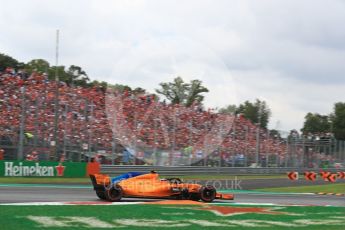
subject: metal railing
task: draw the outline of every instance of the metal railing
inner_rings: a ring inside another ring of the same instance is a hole
[[[58,145],[58,151],[66,153],[66,160],[75,162],[80,161],[87,161],[98,153],[102,155],[101,162],[105,164],[128,165],[142,165],[167,166],[200,166],[223,167],[245,167],[256,166],[269,168],[280,167],[316,168],[319,167],[331,167],[335,164],[345,164],[345,141],[341,141],[333,139],[323,140],[311,140],[296,139],[292,140],[285,140],[286,149],[286,153],[282,154],[278,154],[274,152],[265,152],[263,151],[259,153],[259,161],[256,162],[255,155],[255,151],[239,152],[233,152],[229,151],[227,157],[222,156],[222,151],[227,151],[220,148],[204,156],[198,156],[191,152],[175,151],[174,152],[148,149],[137,153],[134,148],[130,151],[117,143],[115,149],[98,145],[86,146],[81,143],[77,144],[73,144],[67,141],[62,146]],[[34,151],[39,153],[40,160],[49,160],[51,155],[54,150],[54,146],[51,146],[49,140],[43,141],[44,140],[30,141],[24,140],[24,144],[22,149],[24,156]],[[4,138],[0,139],[0,148],[5,149],[5,159],[17,159],[18,146],[18,142],[14,142],[13,138]]]
[[[285,174],[292,171],[303,173],[307,171],[316,170],[318,169],[302,168],[289,167],[287,168],[276,168],[278,167],[270,168],[258,168],[240,167],[236,168],[228,167],[202,167],[190,166],[178,167],[170,166],[172,167],[154,166],[125,166],[105,165],[101,165],[101,172],[105,174],[113,175],[117,175],[129,172],[144,172],[156,171],[162,175],[176,176],[183,175],[208,175],[212,174],[227,175],[240,175],[261,174],[265,175],[278,174]],[[326,171],[335,172],[340,170],[344,170],[344,168],[337,169],[335,168],[330,168]]]

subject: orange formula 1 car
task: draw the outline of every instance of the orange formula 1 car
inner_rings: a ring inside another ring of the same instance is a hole
[[[233,200],[234,196],[231,194],[225,194],[217,193],[215,188],[212,185],[204,186],[197,184],[192,184],[184,183],[178,178],[160,179],[158,174],[154,171],[146,174],[134,172],[130,172],[117,177],[112,178],[107,175],[99,174],[90,175],[94,189],[98,197],[101,199],[113,202],[121,200],[122,197],[154,198],[164,198],[187,199],[197,201],[201,200],[205,202],[211,202],[215,199]]]

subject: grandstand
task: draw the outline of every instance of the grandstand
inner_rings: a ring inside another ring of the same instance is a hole
[[[30,76],[10,70],[0,74],[0,140],[1,148],[5,150],[4,159],[17,159],[22,157],[18,154],[18,148],[22,147],[24,157],[30,154],[34,151],[38,152],[38,160],[56,160],[63,156],[69,161],[88,161],[93,157],[100,156],[101,163],[114,164],[188,165],[223,166],[235,167],[240,166],[308,166],[312,167],[325,161],[330,162],[336,162],[344,156],[345,147],[344,142],[338,142],[331,136],[319,134],[323,140],[307,137],[298,137],[291,135],[285,140],[278,135],[274,135],[240,115],[221,114],[211,109],[205,109],[196,103],[189,107],[178,104],[168,104],[158,101],[154,95],[144,94],[136,94],[126,91],[105,90],[99,87],[85,88],[78,86],[73,87],[63,82],[59,82],[58,88],[59,92],[58,105],[57,143],[54,142],[54,109],[56,82],[49,80],[46,75],[33,72]],[[23,131],[23,142],[20,141],[21,127]]]

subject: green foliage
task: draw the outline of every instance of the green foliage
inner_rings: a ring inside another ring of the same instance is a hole
[[[187,91],[187,96],[185,105],[188,107],[192,105],[194,102],[195,101],[199,103],[200,103],[204,100],[204,96],[201,94],[209,91],[206,87],[202,86],[202,81],[198,80],[192,80],[188,86]]]
[[[146,90],[140,87],[135,88],[133,91],[132,91],[134,95],[146,94]]]
[[[279,131],[275,129],[273,129],[269,131],[269,134],[271,138],[276,138],[281,139],[281,135]]]
[[[113,84],[108,84],[108,88],[110,88],[121,93],[125,92],[126,91],[130,92],[132,91],[131,87],[130,87],[127,85],[118,84],[112,85]]]
[[[176,77],[173,82],[161,83],[160,82],[161,89],[156,89],[156,93],[164,95],[172,104],[179,104],[186,100],[186,96],[187,98],[186,92],[188,88],[188,84],[184,83],[184,82],[181,77]]]
[[[59,80],[65,82],[67,81],[69,77],[68,76],[66,72],[65,71],[65,67],[63,66],[51,66],[48,70],[48,79],[51,80],[55,80],[56,72],[59,77]]]
[[[50,66],[48,62],[46,60],[42,59],[34,59],[25,64],[25,71],[30,74],[33,72],[42,73],[48,73]]]
[[[181,77],[176,77],[173,82],[160,83],[161,89],[156,89],[157,93],[162,95],[167,99],[173,104],[183,104],[187,106],[188,107],[192,105],[195,101],[200,103],[204,100],[204,96],[201,94],[209,91],[206,87],[202,86],[202,82],[199,80],[193,80],[189,83],[185,83]]]
[[[218,113],[229,114],[242,114],[245,118],[249,120],[253,123],[255,124],[259,124],[260,123],[261,128],[267,128],[268,123],[271,115],[271,112],[265,101],[261,101],[258,99],[255,100],[257,101],[253,102],[246,101],[238,106],[234,105],[229,105],[226,107],[220,109]]]
[[[334,134],[336,139],[343,140],[345,140],[345,103],[343,102],[339,102],[334,105],[334,111],[332,115],[333,129]]]
[[[86,73],[80,66],[71,65],[66,71],[65,66],[53,66],[49,67],[49,63],[44,60],[40,59],[39,59],[31,61],[27,65],[27,69],[30,74],[30,70],[33,70],[39,72],[47,72],[49,80],[55,80],[56,73],[58,76],[60,81],[64,82],[71,86],[93,87],[93,84],[91,84],[90,80]],[[43,71],[41,70],[46,69]],[[36,61],[39,60],[38,62]]]
[[[33,59],[25,65],[25,71],[30,74],[33,72],[42,73],[47,73],[50,80],[55,80],[56,73],[58,76],[60,81],[62,81],[68,84],[69,85],[74,86],[91,87],[95,85],[96,84],[91,84],[90,80],[88,76],[84,70],[83,71],[81,67],[75,65],[71,65],[66,71],[65,66],[50,66],[49,62],[43,59]]]
[[[321,115],[317,113],[308,113],[305,117],[305,119],[303,127],[301,130],[304,134],[313,133],[319,133],[317,132],[323,133],[330,132],[331,125],[330,121],[329,116],[325,115]]]
[[[219,109],[219,113],[226,114],[236,114],[237,110],[237,109],[236,105],[227,105],[229,106]]]
[[[300,138],[300,134],[299,133],[296,129],[292,129],[292,131],[291,129],[287,137],[288,142],[296,141],[296,140]]]
[[[90,87],[94,87],[99,88],[103,91],[105,92],[108,86],[107,82],[103,81],[100,82],[96,80],[93,81],[88,84]]]
[[[255,124],[259,124],[263,128],[267,128],[268,122],[269,124],[269,119],[271,115],[271,111],[268,106],[266,102],[258,99],[253,103],[248,101],[246,101],[238,107],[237,112],[239,114],[243,114],[244,117],[248,119]]]
[[[0,71],[4,71],[7,67],[11,67],[16,69],[20,69],[23,68],[24,63],[19,62],[15,59],[5,54],[0,53]]]
[[[67,83],[73,86],[76,85],[80,86],[87,87],[90,80],[85,71],[83,71],[81,67],[73,65],[71,65],[66,72],[67,76],[66,83]]]

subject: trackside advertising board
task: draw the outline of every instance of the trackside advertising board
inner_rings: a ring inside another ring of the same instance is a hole
[[[87,174],[87,163],[67,162],[59,163],[61,162],[53,162],[43,161],[39,162],[25,161],[10,161],[4,160],[0,162],[0,176],[7,177],[27,177],[31,176],[40,177],[85,177]]]

